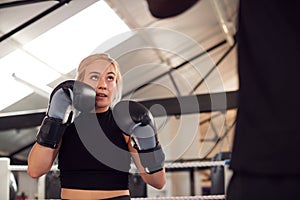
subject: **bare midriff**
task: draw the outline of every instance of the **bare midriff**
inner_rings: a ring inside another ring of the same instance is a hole
[[[99,199],[104,199],[121,196],[128,195],[129,195],[129,190],[86,190],[72,189],[62,188],[61,191],[61,198],[64,199]]]

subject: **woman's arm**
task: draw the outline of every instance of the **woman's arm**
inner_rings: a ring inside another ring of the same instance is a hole
[[[30,152],[28,158],[28,167],[27,171],[28,175],[32,177],[33,178],[37,178],[45,174],[50,170],[57,155],[59,150],[59,148],[55,149],[49,148],[41,145],[37,143],[35,143]]]
[[[89,102],[94,102],[95,98],[95,90],[90,86],[79,81],[68,80],[61,83],[53,89],[52,93],[51,93],[49,102],[48,109],[37,134],[36,141],[29,155],[28,160],[28,168],[27,172],[31,177],[36,178],[48,172],[51,168],[56,157],[58,153],[62,137],[68,125],[69,125],[73,122],[76,115],[73,107],[76,103],[76,110],[81,111],[89,111],[93,108],[89,105],[95,106],[93,103],[86,103]]]
[[[141,163],[138,152],[137,151],[131,144],[129,140],[130,140],[129,136],[125,135],[124,135],[126,142],[127,140],[128,147],[130,151],[134,162],[136,166],[140,173],[140,175],[145,183],[146,183],[157,189],[162,189],[164,186],[166,182],[166,176],[164,167],[162,170],[161,170],[152,174],[149,174],[145,172],[144,168]]]

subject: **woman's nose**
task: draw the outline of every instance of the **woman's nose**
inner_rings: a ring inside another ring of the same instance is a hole
[[[105,78],[101,77],[98,82],[97,88],[100,89],[106,89],[107,87],[106,83]]]

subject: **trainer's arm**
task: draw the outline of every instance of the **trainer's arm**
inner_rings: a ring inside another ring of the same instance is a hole
[[[166,182],[166,179],[165,168],[164,168],[161,170],[152,174],[149,174],[145,172],[144,168],[141,163],[138,152],[137,151],[130,143],[131,142],[126,142],[128,143],[128,147],[130,151],[134,162],[136,166],[140,173],[140,175],[145,183],[146,183],[157,189],[162,189],[164,186]],[[128,136],[124,136],[128,139],[125,140],[128,141],[130,140]]]

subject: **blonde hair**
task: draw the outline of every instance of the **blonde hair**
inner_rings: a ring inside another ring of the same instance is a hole
[[[112,58],[111,58],[109,54],[103,53],[96,53],[98,54],[93,54],[88,56],[81,61],[77,69],[76,78],[76,80],[81,81],[83,81],[85,74],[86,67],[92,63],[96,61],[102,60],[107,61],[112,64],[116,71],[116,81],[117,89],[115,95],[114,93],[114,98],[111,104],[111,106],[113,106],[119,101],[120,101],[122,93],[122,78],[118,62]]]

